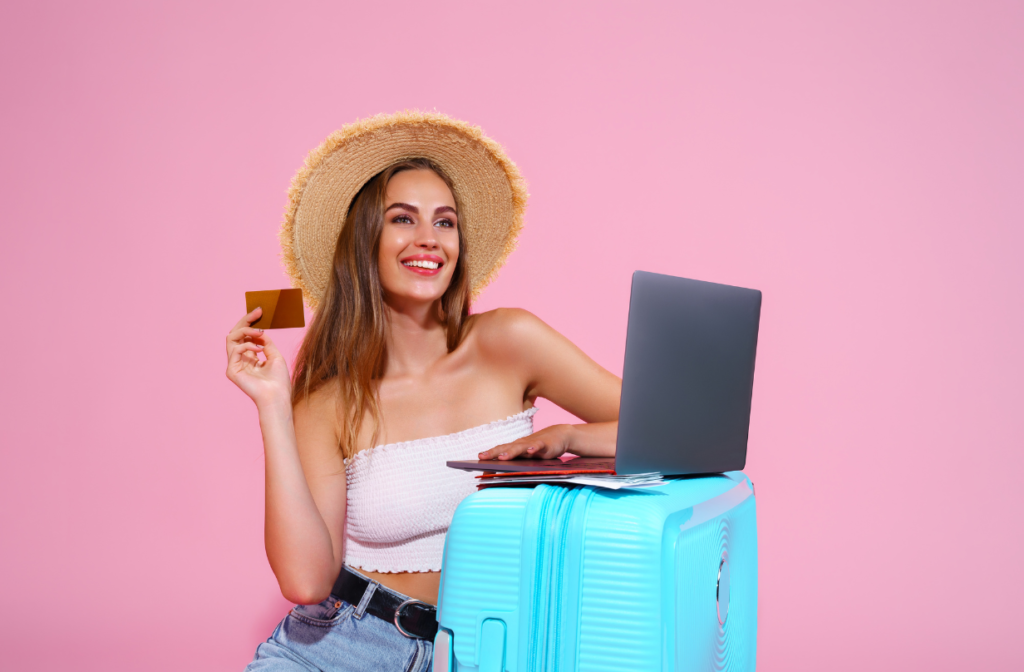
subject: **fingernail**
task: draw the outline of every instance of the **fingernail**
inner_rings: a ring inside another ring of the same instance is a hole
[[[535,448],[533,447],[531,447],[526,450],[529,452],[534,452],[535,450]]]
[[[500,457],[504,457],[507,456],[507,453],[504,452],[499,454]]]
[[[264,329],[260,328],[259,331],[261,333],[263,333]]]

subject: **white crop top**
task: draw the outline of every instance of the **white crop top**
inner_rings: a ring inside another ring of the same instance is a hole
[[[538,409],[534,407],[508,418],[447,435],[383,445],[361,451],[346,460],[347,500],[345,531],[345,564],[358,569],[385,573],[440,571],[445,537],[458,503],[476,490],[476,474],[446,467],[447,460],[475,460],[480,452],[531,434],[533,430],[532,418]]]

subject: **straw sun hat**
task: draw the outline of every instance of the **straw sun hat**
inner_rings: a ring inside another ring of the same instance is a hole
[[[283,261],[294,286],[302,289],[307,305],[316,310],[329,281],[335,247],[352,200],[363,185],[375,175],[398,161],[420,157],[430,159],[451,179],[459,208],[459,219],[469,252],[461,261],[467,265],[474,299],[495,276],[516,244],[528,196],[524,179],[500,146],[476,127],[437,113],[403,112],[389,115],[380,115],[344,126],[330,136],[307,156],[305,163],[293,179],[280,236]]]

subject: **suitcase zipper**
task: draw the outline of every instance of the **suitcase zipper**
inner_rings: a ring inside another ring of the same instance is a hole
[[[520,614],[526,617],[521,632],[527,632],[524,655],[519,658],[526,661],[526,670],[530,672],[553,672],[573,669],[578,641],[578,624],[582,550],[586,514],[593,496],[593,488],[567,488],[563,486],[538,485],[533,494],[528,509],[524,535],[531,535],[534,543],[526,543],[531,537],[524,537],[524,569],[530,566],[529,589],[520,594],[530,602],[520,606]]]

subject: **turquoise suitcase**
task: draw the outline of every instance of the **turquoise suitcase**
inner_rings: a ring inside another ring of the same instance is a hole
[[[581,672],[751,670],[755,668],[757,617],[757,536],[753,483],[739,471],[722,475],[672,479],[657,487],[615,491],[595,488],[542,485],[532,488],[489,488],[474,493],[459,505],[446,539],[433,667],[434,672]]]

